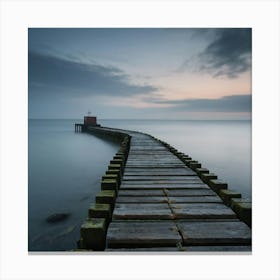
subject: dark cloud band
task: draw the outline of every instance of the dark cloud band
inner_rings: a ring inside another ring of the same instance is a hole
[[[251,29],[247,28],[230,28],[228,29],[222,29],[217,32],[217,36],[213,42],[209,45],[201,55],[202,60],[206,63],[205,69],[211,72],[215,76],[226,76],[230,78],[234,78],[240,74],[250,69],[251,65],[251,50],[252,46],[251,39]]]
[[[220,77],[235,78],[242,73],[251,70],[252,39],[251,28],[222,28],[220,29],[209,29],[213,31],[207,33],[212,36],[209,44],[206,46],[205,50],[198,55],[187,60],[179,67],[178,71],[180,72],[190,68],[197,72],[208,73],[214,77]],[[201,35],[201,30],[196,32]]]
[[[29,88],[40,87],[42,93],[48,92],[48,94],[75,96],[94,96],[98,95],[119,96],[134,96],[140,94],[144,94],[153,92],[157,90],[155,87],[148,85],[142,85],[132,84],[129,80],[128,76],[119,69],[114,67],[107,67],[99,65],[86,64],[52,56],[33,52],[29,52],[28,61],[29,59],[29,67],[28,71],[29,79]],[[34,92],[32,89],[30,93]]]

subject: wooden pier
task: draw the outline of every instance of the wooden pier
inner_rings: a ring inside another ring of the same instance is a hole
[[[199,163],[188,156],[178,152],[175,148],[149,135],[141,133],[114,129],[93,127],[88,129],[89,133],[100,134],[117,135],[122,141],[120,150],[111,162],[106,173],[101,182],[101,191],[96,198],[96,202],[90,206],[89,217],[81,228],[80,249],[89,250],[103,250],[112,252],[135,251],[223,251],[251,251],[251,203],[242,201],[241,194],[227,190],[227,184],[218,180],[216,175],[211,173]]]

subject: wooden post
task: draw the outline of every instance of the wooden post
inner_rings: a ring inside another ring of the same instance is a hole
[[[214,180],[210,180],[209,179],[208,184],[216,193],[220,193],[218,192],[222,189],[227,189],[227,185],[228,187],[227,183],[223,182],[219,180],[215,180],[213,179]]]
[[[117,174],[118,176],[119,178],[120,176],[120,180],[122,176],[121,171],[120,169],[111,169],[106,171],[106,175],[111,174]]]
[[[200,175],[202,176],[200,176],[203,182],[207,184],[208,184],[209,180],[216,179],[218,178],[217,175],[216,175],[213,173],[206,173],[204,174],[204,173]]]
[[[106,175],[102,176],[102,181],[104,180],[108,180],[113,179],[117,180],[118,184],[119,187],[121,180],[121,178],[119,174],[104,174]]]
[[[104,179],[106,180],[102,180],[101,185],[101,189],[104,190],[113,190],[117,192],[119,185],[118,186],[118,181],[115,179]]]
[[[100,192],[96,195],[95,201],[96,199],[96,203],[106,204],[110,204],[111,205],[111,209],[115,208],[114,207],[115,202],[116,198],[116,192],[113,190],[104,190]]]
[[[201,164],[196,161],[192,161],[194,162],[190,162],[189,166],[194,172],[196,168],[201,168]]]
[[[105,247],[106,237],[106,220],[103,218],[89,218],[85,220],[85,221],[82,225],[80,230],[81,240],[82,238],[83,247],[86,249],[92,249],[98,251],[104,251]]]
[[[88,214],[89,218],[104,218],[106,221],[106,229],[111,219],[112,209],[110,204],[104,204],[96,203],[91,205],[88,211]]]
[[[250,227],[251,227],[252,221],[252,207],[251,202],[245,199],[235,198],[231,198],[231,208],[232,208],[234,212],[236,212],[239,218],[243,221]]]
[[[108,169],[108,170],[117,169],[122,170],[122,168],[121,164],[109,164]]]
[[[231,198],[241,198],[241,194],[237,192],[230,190],[225,189],[222,189],[219,191],[219,195],[222,199],[226,205],[230,206],[231,202]]]
[[[195,171],[198,175],[199,176],[201,176],[201,174],[209,174],[209,170],[205,168],[196,168]]]

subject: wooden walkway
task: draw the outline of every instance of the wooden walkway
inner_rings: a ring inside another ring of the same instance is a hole
[[[85,250],[118,252],[127,251],[159,251],[163,252],[176,251],[200,251],[207,252],[218,251],[222,252],[229,251],[251,251],[251,203],[241,199],[241,194],[227,189],[227,184],[219,181],[216,175],[211,173],[197,162],[192,160],[187,156],[179,152],[166,143],[155,139],[149,135],[137,132],[100,127],[89,127],[85,130],[101,137],[112,137],[121,141],[120,150],[111,162],[101,183],[101,191],[96,197],[96,203],[91,205],[89,209],[89,217],[81,227],[81,238],[78,244],[78,249]]]
[[[146,134],[124,131],[132,136],[130,144],[130,149],[112,216],[112,220],[108,228],[106,242],[106,251],[251,251],[251,230],[244,222],[240,221],[230,207],[226,206],[218,195],[198,177],[197,173],[189,168],[175,155],[168,150],[163,144]]]

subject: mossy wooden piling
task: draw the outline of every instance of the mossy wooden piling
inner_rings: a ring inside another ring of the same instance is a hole
[[[251,251],[251,202],[242,200],[241,194],[228,189],[227,183],[220,181],[217,175],[212,173],[199,162],[179,151],[167,143],[145,133],[103,127],[87,126],[86,132],[116,139],[120,144],[120,148],[109,164],[107,170],[102,178],[100,186],[101,191],[97,195],[95,201],[89,208],[89,216],[81,228],[81,237],[78,248],[90,251],[106,251],[111,252],[122,251],[210,251]]]

